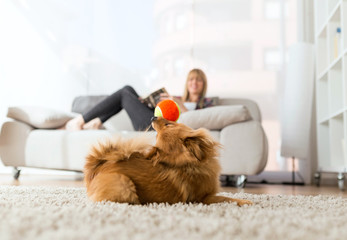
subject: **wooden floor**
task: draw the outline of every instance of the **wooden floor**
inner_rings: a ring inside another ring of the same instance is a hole
[[[240,192],[256,194],[271,194],[278,195],[276,194],[293,195],[331,195],[338,196],[347,197],[347,191],[343,191],[339,190],[337,186],[323,186],[319,187],[307,185],[308,186],[295,186],[268,184],[249,184],[243,189],[239,189],[232,187],[223,187],[221,191],[235,193]],[[19,180],[14,180],[10,174],[0,174],[0,185],[23,186],[49,186],[72,187],[84,187],[83,183],[83,179],[81,174],[63,175],[24,175],[24,174],[20,176]]]

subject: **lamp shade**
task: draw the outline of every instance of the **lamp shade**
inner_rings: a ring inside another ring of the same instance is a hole
[[[310,147],[311,120],[312,116],[313,95],[314,85],[314,48],[312,44],[306,43],[296,43],[289,48],[289,61],[286,68],[283,96],[280,106],[281,132],[281,156],[290,158],[291,157],[302,159],[307,159],[309,155]]]

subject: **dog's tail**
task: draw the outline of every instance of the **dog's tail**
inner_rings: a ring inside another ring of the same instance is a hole
[[[119,139],[115,141],[108,141],[104,143],[100,143],[100,142],[92,147],[90,153],[87,155],[84,170],[85,179],[87,182],[92,180],[97,174],[103,166],[108,163],[113,163],[128,159],[134,152],[141,153],[145,152],[151,146],[143,139],[135,139],[123,140]]]

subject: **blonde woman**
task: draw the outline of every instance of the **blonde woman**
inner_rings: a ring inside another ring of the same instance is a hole
[[[207,79],[205,74],[202,70],[198,69],[192,69],[188,74],[187,79],[185,85],[185,89],[182,97],[174,97],[164,93],[161,94],[161,100],[168,99],[172,99],[178,103],[182,112],[187,112],[185,111],[200,109],[212,106],[214,105],[214,101],[210,98],[206,98],[207,86],[208,86]]]
[[[134,89],[130,86],[126,86],[109,96],[101,102],[85,113],[67,122],[64,129],[71,130],[94,129],[99,129],[105,121],[122,110],[125,109],[131,120],[135,130],[138,131],[145,130],[151,123],[151,119],[153,116],[154,109],[150,108],[141,101],[141,99]],[[209,107],[214,105],[213,99],[207,98],[205,97],[207,90],[207,79],[205,73],[199,69],[192,69],[188,74],[183,95],[182,97],[177,97],[162,93],[161,96],[161,100],[167,99],[171,99],[177,102],[182,112]]]

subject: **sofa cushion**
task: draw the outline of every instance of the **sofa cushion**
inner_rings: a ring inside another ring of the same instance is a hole
[[[33,106],[19,106],[17,107],[9,107],[8,110],[7,117],[23,122],[35,128],[50,129],[57,128],[63,126],[67,121],[76,116],[76,114],[63,112],[63,111],[56,110],[43,107]]]
[[[180,123],[182,123],[194,129],[201,128],[206,128],[210,130],[219,130],[231,124],[244,121],[252,119],[248,110],[245,106],[239,105],[234,105],[232,106],[216,106],[198,110],[190,111],[182,113],[178,121]]]

